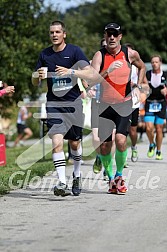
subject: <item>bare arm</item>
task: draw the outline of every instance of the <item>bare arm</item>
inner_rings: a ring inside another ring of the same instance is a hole
[[[20,111],[22,120],[25,121],[32,116],[32,113],[27,111],[26,113],[24,109],[25,108],[21,108],[21,110]]]
[[[65,68],[60,66],[57,66],[55,70],[56,73],[61,76],[65,75],[74,74],[74,76],[75,76],[87,81],[88,85],[93,85],[97,83],[101,77],[101,75],[99,74],[102,58],[100,51],[99,51],[97,52],[96,52],[91,62],[91,65],[84,67],[86,68],[76,70],[70,69]]]
[[[59,76],[72,75],[79,78],[87,80],[88,79],[93,79],[94,73],[94,69],[89,65],[81,69],[73,70],[75,69],[70,69],[60,66],[57,65],[55,71],[55,73]]]
[[[100,79],[97,81],[101,83],[107,75],[113,71],[115,69],[121,68],[123,64],[121,61],[117,60],[113,62],[112,62],[109,67],[110,68],[105,69],[107,70],[102,71],[98,77]],[[100,68],[102,63],[102,56],[100,51],[99,51],[94,55],[91,65],[96,71],[97,72],[99,73],[100,72]]]
[[[134,65],[138,68],[138,83],[136,84],[140,84],[139,85],[143,83],[146,72],[146,68],[144,63],[141,59],[139,53],[137,51],[133,50],[130,48],[128,48],[128,55],[130,63]]]
[[[34,86],[38,86],[39,84],[39,75],[38,70],[37,72],[33,72],[32,74],[32,78],[31,81]]]
[[[102,62],[102,56],[100,51],[99,51],[97,52],[96,52],[92,60],[91,65],[84,67],[86,68],[81,69],[73,70],[75,69],[70,69],[60,66],[56,66],[55,73],[59,76],[69,75],[73,75],[82,79],[86,80],[89,86],[90,87],[98,83],[101,83],[107,75],[115,69],[118,68],[122,67],[122,62],[121,62],[118,60],[115,61],[109,66],[110,67],[101,73],[99,73],[101,64]]]
[[[140,57],[139,53],[137,51],[133,50],[130,48],[128,48],[128,52],[130,63],[136,66],[138,70],[138,82],[137,84],[140,90],[140,100],[141,102],[145,101],[150,94],[151,91],[149,86],[148,83],[146,76],[146,68],[144,63]]]
[[[0,90],[0,96],[2,96],[6,94],[11,94],[15,92],[15,87],[13,86],[8,86],[4,88],[5,89]]]
[[[40,83],[40,81],[46,79],[46,76],[43,68],[39,68],[37,71],[32,73],[32,83],[34,86],[38,86]]]
[[[99,73],[100,72],[100,68],[102,61],[102,56],[100,51],[98,51],[98,53],[97,51],[93,57],[92,61],[91,62],[91,66]]]

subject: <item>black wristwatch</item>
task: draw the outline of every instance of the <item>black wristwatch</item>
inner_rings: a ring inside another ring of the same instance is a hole
[[[92,88],[88,85],[86,88],[85,88],[86,93],[87,92]]]

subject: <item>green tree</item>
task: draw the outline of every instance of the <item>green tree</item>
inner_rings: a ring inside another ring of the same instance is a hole
[[[85,19],[79,12],[74,11],[72,14],[67,13],[64,18],[64,21],[66,25],[67,29],[67,37],[66,42],[78,45],[84,52],[88,59],[92,59],[92,57],[97,50],[98,50],[100,46],[100,42],[101,38],[99,34],[99,33],[96,32],[92,34],[91,33],[89,34]]]
[[[8,85],[14,85],[16,90],[13,100],[16,102],[20,100],[27,94],[27,95],[31,94],[30,88],[31,82],[30,76],[32,71],[33,59],[32,55],[34,55],[37,49],[41,47],[41,43],[37,43],[35,38],[33,29],[36,25],[35,15],[38,15],[41,10],[42,2],[44,1],[40,1],[32,0],[33,1],[25,0],[24,2],[20,0],[15,1],[9,0],[7,1],[3,0],[0,4],[0,15],[1,19],[0,26],[0,58],[1,62],[0,67],[0,78],[4,81],[8,83]]]
[[[51,6],[47,8],[44,8],[44,0],[23,0],[25,1],[19,0],[15,1],[9,0],[1,0],[0,7],[0,57],[0,79],[7,83],[9,85],[15,85],[15,93],[13,97],[9,99],[6,97],[1,100],[1,116],[6,116],[6,105],[9,107],[12,103],[16,103],[21,100],[26,96],[30,96],[32,100],[36,98],[39,92],[39,90],[33,87],[31,83],[31,75],[36,63],[39,53],[45,46],[48,42],[48,28],[46,24],[48,23],[48,19],[51,18],[50,11],[51,13]],[[55,10],[54,13],[52,11],[52,16],[56,14]]]
[[[39,95],[40,90],[32,86],[31,81],[31,74],[35,67],[40,51],[44,48],[50,45],[48,31],[50,22],[57,19],[64,21],[67,27],[67,42],[79,45],[89,59],[91,59],[95,51],[99,49],[100,40],[103,37],[104,27],[108,22],[117,22],[121,24],[123,31],[123,36],[122,43],[131,42],[140,53],[143,61],[149,61],[152,54],[159,53],[162,57],[165,64],[167,61],[167,46],[166,39],[167,29],[166,22],[167,10],[166,8],[167,0],[148,0],[144,2],[137,0],[116,0],[112,1],[104,0],[98,0],[94,3],[89,3],[84,1],[82,5],[76,8],[72,8],[62,15],[59,10],[59,6],[55,7],[51,5],[47,7],[44,6],[44,0],[19,0],[15,1],[11,0],[1,0],[0,7],[0,79],[6,82],[10,85],[15,85],[16,92],[13,97],[6,97],[1,100],[1,115],[3,115],[6,108],[6,103],[9,107],[13,102],[17,103],[18,101],[22,100],[25,95],[29,95],[33,101]]]
[[[166,44],[167,28],[166,24],[167,10],[166,6],[167,4],[167,0],[158,0],[160,1],[152,0],[143,1],[137,0],[116,0],[112,1],[104,0],[98,0],[93,4],[89,4],[79,7],[79,11],[83,16],[83,13],[86,21],[86,25],[89,34],[97,32],[101,34],[103,31],[106,24],[110,22],[116,22],[122,25],[123,35],[122,43],[131,42],[140,53],[143,60],[146,61],[150,61],[150,56],[155,53],[159,53],[162,57],[164,63],[167,62],[167,42]]]

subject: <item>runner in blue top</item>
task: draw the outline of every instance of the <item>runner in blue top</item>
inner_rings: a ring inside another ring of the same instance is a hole
[[[89,61],[79,47],[74,45],[65,43],[66,34],[64,22],[58,21],[53,21],[50,26],[50,38],[53,45],[41,51],[36,67],[36,71],[32,75],[32,81],[33,85],[37,85],[46,78],[43,67],[47,67],[47,84],[48,88],[46,109],[47,113],[47,125],[49,130],[48,135],[52,139],[53,151],[53,162],[59,178],[59,184],[54,187],[54,194],[64,196],[70,195],[71,193],[66,183],[65,168],[65,157],[63,149],[63,139],[68,139],[73,157],[74,161],[74,166],[72,192],[77,197],[81,191],[81,178],[80,169],[82,150],[80,142],[82,135],[83,116],[82,107],[81,92],[77,83],[77,77],[75,77],[73,73],[78,69],[89,69]],[[60,77],[56,75],[56,70],[57,66],[67,67],[70,71],[66,76]]]

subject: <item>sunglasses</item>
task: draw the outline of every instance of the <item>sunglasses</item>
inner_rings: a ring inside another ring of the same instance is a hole
[[[114,37],[118,37],[119,35],[118,31],[114,30],[116,31],[107,31],[107,36],[110,37],[113,35]]]

